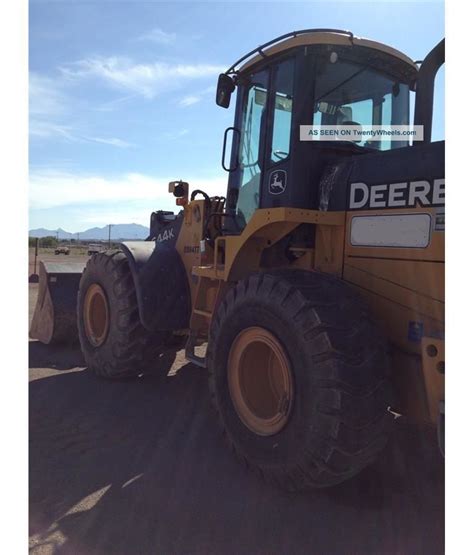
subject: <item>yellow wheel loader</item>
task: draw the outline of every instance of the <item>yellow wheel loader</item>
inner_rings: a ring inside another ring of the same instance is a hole
[[[237,457],[267,480],[289,490],[329,486],[344,481],[371,463],[386,444],[397,413],[437,427],[443,444],[444,386],[444,142],[431,142],[434,78],[444,59],[444,41],[434,48],[420,66],[391,47],[340,30],[312,28],[283,35],[249,52],[218,78],[216,103],[226,109],[235,94],[235,121],[224,133],[222,165],[229,173],[227,197],[213,197],[181,180],[169,184],[180,213],[158,211],[151,214],[149,239],[139,242],[124,242],[119,249],[93,255],[82,273],[55,273],[51,284],[47,267],[42,270],[43,308],[39,307],[32,328],[50,330],[42,336],[54,338],[56,323],[53,290],[68,276],[77,286],[77,331],[87,366],[100,376],[114,379],[145,372],[162,352],[185,347],[186,358],[208,371],[211,396],[226,438]],[[410,124],[410,91],[416,91],[414,123],[424,127],[424,140],[410,144],[407,136],[394,134],[383,139],[301,141],[301,126],[396,126]],[[205,357],[196,354],[195,347],[207,344]]]

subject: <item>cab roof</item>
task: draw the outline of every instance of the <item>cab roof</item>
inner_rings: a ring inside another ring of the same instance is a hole
[[[354,36],[352,32],[344,30],[334,29],[307,29],[292,32],[278,37],[258,47],[239,59],[225,72],[228,74],[234,74],[245,72],[264,59],[295,47],[320,44],[340,45],[347,46],[356,45],[381,51],[392,56],[406,63],[417,70],[418,68],[415,62],[403,53],[391,47],[379,42]]]

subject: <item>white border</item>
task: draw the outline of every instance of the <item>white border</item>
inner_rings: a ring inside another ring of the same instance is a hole
[[[3,450],[1,459],[2,495],[5,509],[2,551],[6,553],[26,553],[28,545],[28,458],[27,441],[28,419],[28,357],[27,352],[28,314],[28,248],[27,193],[28,72],[27,60],[28,46],[28,3],[24,0],[12,2],[3,2],[1,7],[0,50],[2,57],[2,80],[0,105],[2,168],[2,229],[3,233],[2,264],[0,288],[3,301],[0,321],[2,345],[2,374],[1,433]]]

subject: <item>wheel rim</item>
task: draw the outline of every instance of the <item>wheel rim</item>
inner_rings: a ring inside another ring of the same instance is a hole
[[[85,297],[83,311],[83,318],[86,336],[90,343],[94,346],[100,346],[106,339],[109,329],[109,309],[106,295],[102,287],[98,283],[93,283],[87,290]]]
[[[228,369],[228,381],[231,398],[238,416],[245,426],[258,435],[267,436],[276,434],[285,426],[289,418],[293,403],[294,392],[291,367],[282,345],[275,336],[265,329],[258,327],[252,327],[244,330],[235,338],[229,354]]]

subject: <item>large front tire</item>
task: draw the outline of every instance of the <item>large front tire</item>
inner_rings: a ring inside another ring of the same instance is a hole
[[[343,481],[356,474],[374,460],[387,441],[392,418],[387,411],[390,399],[385,343],[369,319],[365,305],[355,291],[341,281],[315,272],[299,271],[281,271],[254,275],[238,283],[224,298],[212,323],[208,353],[209,381],[211,394],[227,439],[239,459],[266,479],[290,490],[329,486]]]
[[[140,321],[136,294],[132,275],[125,254],[120,250],[110,250],[93,256],[89,260],[80,281],[77,307],[78,330],[81,347],[87,366],[98,375],[105,378],[121,378],[138,375],[148,371],[158,359],[165,349],[171,335],[166,332],[151,333],[143,327]]]

